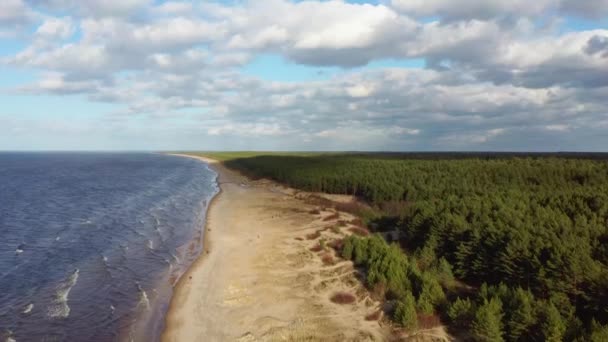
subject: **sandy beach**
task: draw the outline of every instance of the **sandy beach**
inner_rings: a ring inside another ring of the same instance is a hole
[[[161,341],[228,341],[315,340],[352,341],[383,340],[388,337],[388,329],[377,320],[367,317],[379,311],[380,302],[373,300],[357,278],[352,263],[335,257],[335,252],[324,244],[343,238],[353,226],[349,223],[354,217],[319,205],[309,200],[309,194],[295,191],[264,180],[252,181],[211,160],[199,158],[207,163],[218,173],[221,191],[212,202],[208,212],[203,253],[176,285]],[[355,302],[350,304],[335,304],[329,299],[339,291],[357,296]]]

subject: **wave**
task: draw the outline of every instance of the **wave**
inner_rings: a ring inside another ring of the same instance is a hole
[[[23,253],[25,246],[25,244],[22,244],[18,245],[15,251],[16,256],[17,255]]]
[[[137,306],[137,308],[141,308],[145,310],[147,310],[150,308],[150,304],[147,293],[146,292],[138,283],[137,286],[139,293],[139,300]]]
[[[28,314],[33,310],[34,306],[34,305],[35,304],[31,303],[27,305],[22,312],[24,314]]]
[[[70,292],[73,287],[77,282],[79,274],[79,269],[76,269],[67,279],[58,286],[56,292],[52,301],[48,308],[47,312],[49,317],[54,318],[67,318],[70,313],[70,308],[68,304],[68,297]]]

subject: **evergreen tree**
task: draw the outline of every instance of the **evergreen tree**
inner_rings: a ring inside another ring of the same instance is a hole
[[[596,320],[592,320],[591,334],[589,338],[590,342],[604,342],[608,341],[608,326],[603,326],[595,321]]]
[[[532,326],[536,320],[534,309],[533,307],[534,303],[534,299],[531,293],[520,288],[518,288],[513,292],[513,296],[509,302],[509,307],[508,318],[506,324],[507,336],[509,341],[516,341],[526,337],[526,333]]]
[[[502,309],[502,305],[499,299],[496,298],[492,298],[479,307],[474,317],[474,320],[471,327],[471,331],[476,341],[491,342],[499,342],[503,341]]]
[[[541,331],[543,340],[549,342],[558,342],[562,341],[564,334],[566,330],[566,325],[557,309],[553,304],[549,302],[544,305],[541,314]]]
[[[455,301],[450,304],[447,311],[447,314],[449,318],[454,325],[462,328],[467,327],[470,325],[473,319],[474,309],[473,304],[468,298],[462,299],[459,296]]]
[[[411,331],[417,329],[417,315],[416,311],[415,300],[411,292],[407,292],[403,299],[398,302],[394,314],[394,319],[404,327]]]

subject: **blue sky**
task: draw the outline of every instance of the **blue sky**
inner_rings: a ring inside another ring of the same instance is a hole
[[[123,1],[5,0],[0,6],[0,150],[252,150],[502,150],[532,151],[579,150],[604,151],[608,143],[608,58],[608,3],[567,0],[511,1],[477,0],[460,3],[452,1],[290,1],[286,0],[206,2],[133,0]]]

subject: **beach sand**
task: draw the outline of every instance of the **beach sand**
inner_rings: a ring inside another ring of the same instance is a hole
[[[202,158],[218,173],[221,192],[213,199],[208,212],[203,253],[182,277],[176,286],[167,316],[162,341],[307,341],[311,340],[350,341],[385,340],[389,335],[389,328],[377,320],[365,320],[366,316],[378,311],[381,303],[370,298],[368,292],[357,278],[352,263],[336,257],[331,247],[318,252],[310,251],[323,240],[328,243],[347,234],[352,225],[339,227],[338,221],[351,221],[354,217],[311,203],[305,193],[286,188],[269,181],[253,181],[225,168],[215,161]],[[336,293],[341,291],[356,295],[356,301],[351,304],[335,304],[329,299]]]

